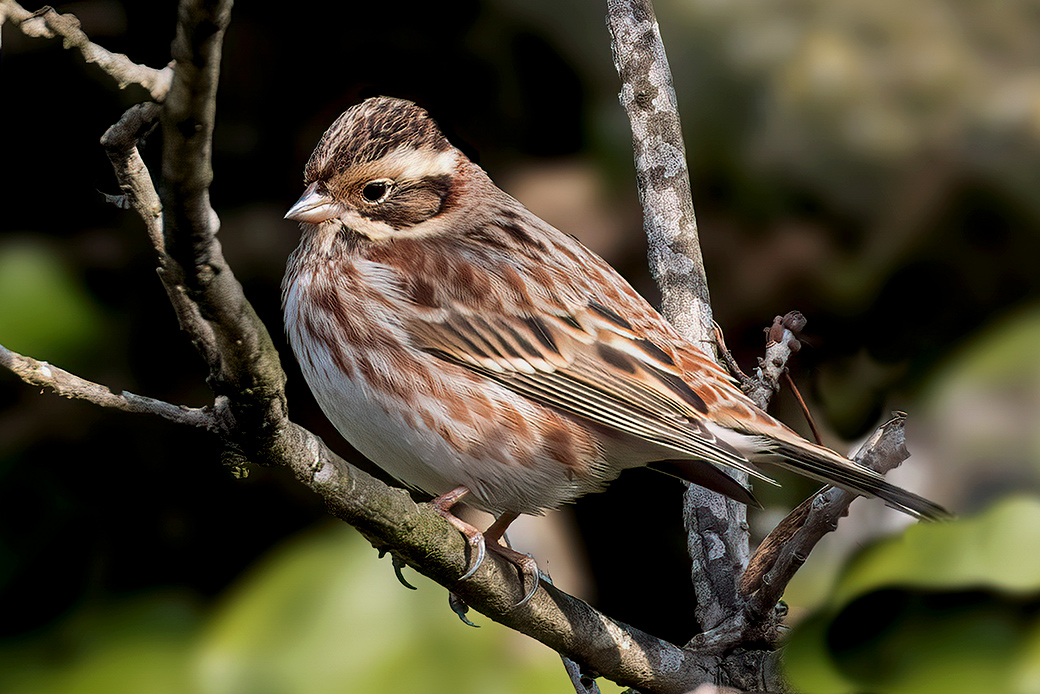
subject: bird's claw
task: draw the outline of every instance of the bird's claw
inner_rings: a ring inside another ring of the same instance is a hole
[[[451,508],[466,492],[464,487],[460,487],[446,494],[436,498],[430,502],[430,507],[439,515],[447,521],[463,535],[470,549],[469,554],[469,565],[459,580],[465,580],[472,577],[484,561],[486,554],[486,545],[483,533],[453,514]]]
[[[404,577],[402,571],[406,564],[398,555],[391,553],[392,560],[392,564],[396,577],[403,586],[411,590],[417,590],[417,588],[409,583]]]
[[[506,545],[500,544],[499,539],[504,537],[506,527],[517,517],[518,513],[506,513],[501,515],[486,533],[482,533],[473,526],[454,515],[450,509],[468,493],[466,486],[460,486],[429,501],[430,507],[463,535],[469,547],[469,565],[458,581],[470,579],[483,563],[489,549],[502,556],[517,567],[522,588],[530,582],[523,597],[514,607],[521,607],[531,600],[538,589],[540,572],[534,559],[529,555],[517,552]],[[453,596],[453,600],[463,604],[458,598]]]
[[[541,575],[536,562],[531,555],[518,552],[498,543],[491,545],[493,551],[502,556],[517,568],[522,589],[526,587],[526,592],[520,601],[516,603],[514,607],[521,607],[525,605],[531,600],[538,589]]]
[[[378,548],[378,558],[382,559],[386,554],[390,554],[392,559],[392,565],[396,576],[400,583],[405,587],[412,590],[417,590],[417,588],[409,583],[404,577],[402,570],[407,564],[395,553],[387,547]]]
[[[475,536],[466,535],[466,541],[470,548],[470,565],[466,572],[461,576],[459,580],[466,580],[474,575],[484,561],[486,554],[486,543],[483,535],[478,531]]]
[[[453,592],[449,591],[448,596],[449,605],[452,610],[460,619],[465,624],[472,627],[479,628],[479,626],[472,622],[467,616],[469,609],[468,604]]]

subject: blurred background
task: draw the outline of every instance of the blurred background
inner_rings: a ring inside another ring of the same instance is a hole
[[[908,411],[911,460],[891,478],[950,507],[963,519],[944,526],[918,526],[864,499],[811,557],[786,594],[795,627],[787,661],[794,686],[809,692],[1040,692],[1040,82],[1040,2],[801,0],[659,0],[655,3],[676,82],[714,311],[739,362],[752,369],[772,317],[796,308],[808,316],[807,343],[790,367],[831,447],[849,451],[895,409]],[[43,394],[0,372],[0,692],[572,692],[554,653],[475,614],[480,630],[466,628],[448,611],[444,590],[413,573],[410,593],[355,531],[328,518],[319,502],[282,470],[254,469],[242,480],[220,466],[218,443],[200,433]],[[278,284],[298,231],[281,217],[302,191],[302,167],[322,132],[344,108],[377,93],[408,98],[429,109],[451,139],[531,209],[609,259],[652,301],[626,119],[619,105],[602,3],[496,0],[404,3],[310,3],[293,14],[246,2],[236,7],[226,41],[215,138],[213,199],[227,258],[282,351],[292,416],[373,473],[322,418],[283,343]],[[28,39],[5,25],[0,53],[0,167],[0,343],[110,386],[197,407],[210,403],[201,362],[175,325],[140,220],[103,202],[118,190],[98,138],[144,91],[122,90],[55,40]],[[560,512],[517,525],[512,541],[534,555],[560,586],[623,621],[682,644],[694,631],[679,482],[632,470],[608,489]],[[176,14],[175,2],[87,0],[59,5],[104,47],[156,67],[167,63]],[[787,477],[783,490],[758,489],[767,507],[750,518],[757,539],[816,487]],[[790,393],[781,394],[773,412],[807,433]],[[143,153],[155,173],[161,144],[156,132]]]

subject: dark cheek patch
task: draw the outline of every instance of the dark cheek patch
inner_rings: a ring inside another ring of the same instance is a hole
[[[451,191],[451,180],[448,175],[427,177],[412,184],[406,184],[396,191],[383,203],[371,209],[367,214],[371,219],[384,222],[395,230],[403,230],[427,220],[441,213]]]

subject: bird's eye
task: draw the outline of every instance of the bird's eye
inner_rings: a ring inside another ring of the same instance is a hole
[[[366,184],[362,190],[362,195],[368,202],[377,203],[385,199],[389,193],[392,182],[387,180],[376,180]]]

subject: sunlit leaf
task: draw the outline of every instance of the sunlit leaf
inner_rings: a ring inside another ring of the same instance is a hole
[[[305,536],[276,551],[225,597],[202,643],[199,674],[204,694],[329,694],[347,691],[498,694],[572,691],[558,656],[547,648],[471,612],[480,629],[467,628],[448,608],[446,590],[411,572],[407,578],[420,589],[411,592],[397,583],[388,558],[378,562],[371,547],[351,528],[337,524]],[[604,685],[604,693],[618,690]]]
[[[903,535],[878,543],[856,557],[840,579],[832,604],[842,604],[867,591],[889,586],[899,586],[946,589],[989,587],[1010,591],[1040,591],[1040,498],[1020,497],[999,504],[979,516],[946,523],[918,524],[909,528]]]
[[[809,694],[841,694],[867,691],[882,694],[971,694],[979,691],[1036,694],[1040,687],[1040,499],[1025,497],[1006,501],[975,517],[942,524],[922,524],[909,528],[903,536],[882,541],[859,554],[843,574],[827,605],[794,629],[785,660],[794,688]]]

